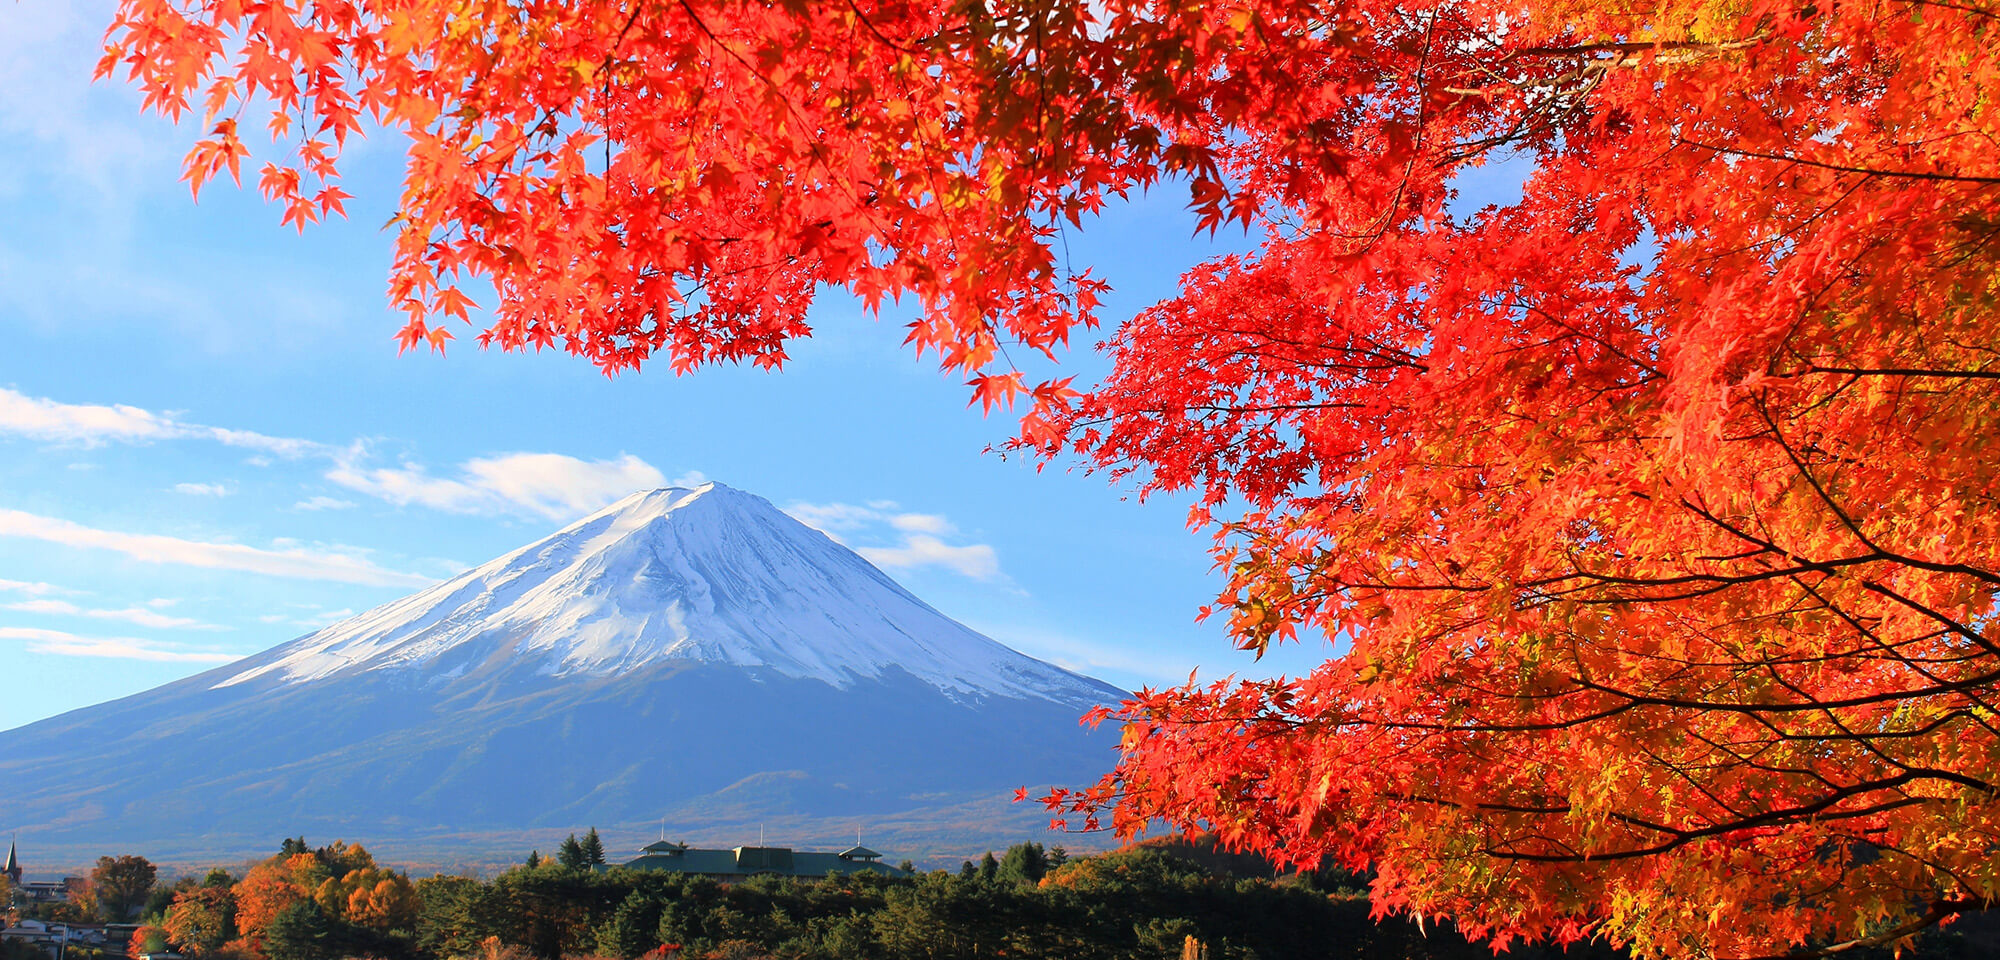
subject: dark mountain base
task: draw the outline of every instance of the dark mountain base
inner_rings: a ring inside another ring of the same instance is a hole
[[[1074,709],[1043,701],[957,701],[905,674],[844,687],[713,665],[668,662],[619,677],[466,676],[416,689],[377,674],[290,685],[264,680],[213,690],[219,671],[0,734],[0,782],[6,783],[8,824],[47,861],[67,851],[82,863],[102,853],[142,853],[166,861],[208,862],[268,852],[282,836],[344,837],[440,865],[507,862],[593,824],[645,843],[661,831],[705,845],[755,843],[760,825],[769,841],[809,846],[851,841],[856,829],[893,858],[947,859],[1046,834],[1046,816],[1035,805],[1007,803],[1015,786],[1094,781],[1114,761],[1115,731],[1081,729]]]

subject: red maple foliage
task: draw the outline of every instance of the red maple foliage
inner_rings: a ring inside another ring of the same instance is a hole
[[[779,365],[819,284],[916,303],[909,341],[970,378],[978,403],[1032,399],[1019,443],[1049,457],[1078,456],[1149,491],[1196,490],[1230,584],[1219,606],[1242,646],[1331,637],[1330,660],[1308,677],[1148,691],[1124,709],[1126,754],[1106,782],[1051,802],[1130,832],[1156,817],[1300,864],[1330,856],[1373,871],[1381,909],[1440,915],[1491,938],[1604,936],[1648,956],[1767,954],[1796,945],[1891,941],[2000,896],[2000,731],[1995,722],[2000,366],[1995,341],[2000,9],[1944,0],[1431,1],[1109,0],[1092,4],[691,0],[567,5],[526,0],[123,0],[102,70],[124,68],[162,112],[200,111],[213,131],[187,159],[192,187],[241,164],[240,115],[266,106],[288,160],[265,167],[259,184],[299,226],[339,210],[338,153],[367,117],[412,139],[390,294],[409,316],[402,343],[441,345],[474,310],[467,278],[492,285],[480,341],[508,348],[560,345],[615,373],[663,353],[675,369],[732,360]],[[1264,239],[1256,253],[1205,264],[1108,342],[1115,372],[1086,394],[1057,379],[1031,385],[1001,346],[1050,353],[1095,316],[1101,280],[1060,267],[1059,232],[1121,195],[1171,178],[1185,181],[1204,228],[1240,223]],[[1458,178],[1486,164],[1523,175],[1518,201],[1469,210]]]

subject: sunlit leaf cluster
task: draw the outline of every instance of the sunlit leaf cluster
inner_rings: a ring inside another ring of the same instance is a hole
[[[663,356],[676,371],[723,360],[779,365],[821,287],[914,305],[910,342],[971,382],[977,403],[1029,402],[1018,444],[1053,459],[1075,457],[1150,491],[1193,490],[1229,585],[1214,610],[1243,647],[1330,638],[1329,660],[1307,677],[1147,691],[1128,707],[1123,763],[1099,786],[1051,798],[1078,823],[1205,825],[1237,844],[1309,865],[1326,856],[1373,871],[1379,909],[1448,916],[1492,939],[1604,937],[1651,956],[1743,956],[1904,936],[2000,896],[1996,618],[2000,541],[1995,242],[2000,239],[2000,9],[1934,0],[1525,0],[1482,2],[1104,0],[1099,2],[353,0],[124,0],[101,68],[136,80],[154,110],[204,118],[185,173],[196,190],[252,153],[240,125],[262,119],[276,140],[258,183],[299,226],[340,210],[339,150],[372,123],[410,139],[389,295],[408,315],[403,344],[443,346],[454,321],[477,321],[488,345],[567,348],[612,373]],[[1203,229],[1247,228],[1262,245],[1189,271],[1178,295],[1117,326],[1106,345],[1115,371],[1087,391],[1016,366],[1096,321],[1103,280],[1068,267],[1062,237],[1119,195],[1169,183],[1186,188]],[[1459,190],[1468,171],[1519,173],[1519,199],[1478,209]]]

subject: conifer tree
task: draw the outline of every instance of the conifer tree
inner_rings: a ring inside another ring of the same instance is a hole
[[[580,869],[587,865],[588,858],[582,846],[572,833],[564,840],[559,849],[557,857],[559,864],[566,869]]]
[[[340,954],[334,922],[315,900],[305,899],[289,905],[275,916],[265,934],[265,951],[271,960],[328,960]]]
[[[1041,843],[1025,842],[1010,847],[1000,860],[997,873],[998,879],[1015,884],[1037,884],[1047,872],[1048,860]]]
[[[593,825],[588,831],[580,845],[587,866],[602,866],[607,862],[602,842]]]

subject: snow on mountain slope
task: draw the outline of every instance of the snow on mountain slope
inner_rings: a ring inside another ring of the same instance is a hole
[[[411,673],[421,683],[444,683],[474,668],[525,669],[544,676],[613,675],[659,661],[691,661],[761,668],[844,687],[898,668],[960,700],[994,697],[1086,704],[1117,698],[1116,689],[1018,653],[959,624],[922,602],[858,555],[751,494],[710,482],[691,490],[672,488],[634,494],[545,538],[436,585],[270,650],[213,685],[220,689],[264,676],[293,683],[379,670]]]

